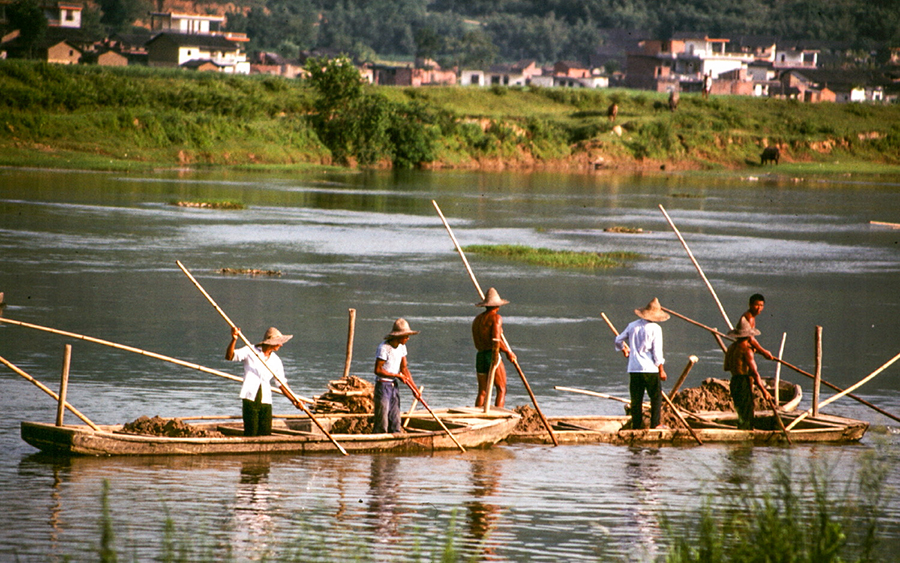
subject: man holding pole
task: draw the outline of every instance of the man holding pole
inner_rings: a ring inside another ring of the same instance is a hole
[[[731,372],[730,391],[736,412],[738,416],[738,428],[748,430],[753,428],[754,411],[753,384],[758,386],[766,400],[771,403],[771,398],[763,383],[754,358],[754,349],[751,343],[753,337],[760,334],[760,331],[752,327],[746,319],[742,317],[737,327],[729,331],[727,335],[736,339],[726,350],[723,370]]]
[[[756,329],[756,317],[763,311],[765,304],[765,297],[758,293],[752,295],[749,300],[748,310],[742,316],[738,324],[740,325],[742,321],[746,321],[751,329]],[[774,360],[774,356],[768,351],[761,346],[755,337],[751,336],[749,340],[753,349],[763,355],[767,360]]]
[[[262,341],[256,345],[257,354],[247,345],[235,351],[235,346],[241,330],[233,326],[231,340],[226,348],[225,359],[229,361],[243,362],[244,377],[240,395],[242,399],[242,414],[244,429],[244,436],[264,436],[272,434],[272,395],[270,383],[275,373],[275,386],[281,387],[279,380],[284,380],[284,370],[282,362],[275,352],[285,343],[291,339],[293,335],[283,335],[276,327],[270,327],[266,332]],[[271,371],[260,362],[260,354]]]
[[[670,315],[662,310],[659,300],[655,297],[646,307],[633,310],[639,318],[628,325],[624,331],[615,337],[615,347],[617,351],[627,351],[630,386],[632,429],[639,430],[643,425],[642,403],[645,389],[650,399],[651,407],[650,429],[655,428],[660,425],[661,403],[661,381],[665,381],[667,377],[664,366],[662,330],[658,323],[669,319]]]
[[[483,300],[476,304],[477,307],[486,307],[485,311],[478,315],[473,321],[472,328],[473,341],[477,351],[476,358],[476,369],[478,384],[478,393],[475,404],[476,407],[484,407],[489,387],[489,373],[494,362],[498,362],[494,377],[494,386],[496,390],[495,406],[499,408],[503,407],[505,403],[506,387],[506,371],[501,359],[493,357],[494,340],[499,341],[499,350],[505,354],[510,362],[516,362],[516,356],[508,346],[502,335],[502,318],[498,311],[501,305],[508,304],[509,300],[501,299],[496,289],[491,286]]]
[[[398,318],[393,325],[392,331],[384,337],[385,339],[377,348],[374,372],[376,377],[374,396],[374,424],[373,433],[395,433],[402,432],[400,409],[399,380],[409,385],[411,389],[417,389],[407,366],[407,350],[406,345],[411,335],[420,333],[410,329],[408,322],[402,318]]]

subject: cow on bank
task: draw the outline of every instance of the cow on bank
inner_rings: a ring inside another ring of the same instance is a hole
[[[765,165],[770,162],[774,163],[776,165],[778,164],[780,157],[780,150],[776,147],[765,147],[760,156],[761,160],[761,165]]]

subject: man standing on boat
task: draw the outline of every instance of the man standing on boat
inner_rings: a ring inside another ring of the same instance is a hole
[[[516,362],[516,356],[507,345],[502,335],[502,318],[498,311],[501,305],[508,304],[509,300],[501,299],[496,289],[491,287],[482,301],[476,304],[477,307],[486,307],[485,311],[478,315],[473,321],[472,328],[473,341],[477,351],[476,358],[476,369],[478,384],[478,391],[475,407],[483,407],[487,397],[489,385],[489,374],[495,361],[497,365],[494,377],[494,385],[496,389],[495,406],[499,408],[503,407],[505,403],[506,387],[506,373],[505,368],[500,358],[493,358],[494,340],[499,341],[499,350],[505,354],[510,362]]]
[[[749,303],[748,310],[741,316],[741,321],[746,321],[752,330],[756,328],[756,317],[763,311],[765,304],[765,297],[758,293],[752,295],[749,299]],[[754,350],[762,355],[769,360],[774,360],[774,355],[762,347],[755,337],[751,336],[750,343]]]
[[[630,376],[629,386],[631,402],[632,429],[642,429],[643,423],[642,405],[645,390],[650,399],[651,405],[650,429],[655,428],[660,425],[661,403],[661,381],[665,381],[667,377],[664,366],[662,329],[658,323],[669,319],[670,315],[662,310],[659,300],[655,297],[646,307],[633,310],[639,318],[632,322],[615,339],[615,349],[624,353],[628,358],[628,369]]]
[[[393,325],[392,331],[384,337],[385,339],[377,348],[374,372],[376,377],[374,393],[374,424],[373,433],[397,433],[402,432],[400,409],[399,380],[412,387],[416,386],[408,369],[406,344],[411,336],[420,332],[410,329],[408,322],[402,318],[398,318]]]
[[[257,354],[248,345],[235,351],[235,346],[240,332],[239,328],[233,326],[231,340],[226,349],[225,359],[229,361],[243,362],[244,377],[240,395],[242,399],[242,414],[244,429],[244,436],[265,436],[271,434],[272,424],[272,395],[270,383],[273,377],[272,372],[277,376],[275,385],[280,388],[279,378],[284,380],[284,371],[282,362],[275,352],[285,343],[291,339],[293,335],[283,335],[276,327],[270,327],[266,332],[262,341],[255,346]],[[257,355],[261,355],[271,370],[261,363]]]
[[[738,416],[738,429],[750,430],[753,428],[754,411],[753,406],[753,384],[755,383],[766,398],[770,395],[764,386],[754,358],[754,348],[751,342],[754,336],[760,335],[760,331],[752,327],[747,319],[742,316],[737,327],[729,331],[727,335],[736,339],[726,351],[723,370],[731,372],[730,391],[736,412]]]

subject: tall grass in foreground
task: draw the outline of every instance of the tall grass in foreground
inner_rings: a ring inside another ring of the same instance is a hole
[[[752,563],[786,562],[799,563],[875,562],[884,560],[885,553],[878,553],[879,520],[889,502],[890,492],[884,489],[890,465],[871,451],[854,476],[841,489],[834,483],[828,467],[811,463],[806,472],[799,480],[793,473],[788,455],[776,459],[771,468],[772,481],[763,488],[755,479],[714,493],[710,492],[703,504],[679,523],[667,517],[663,524],[671,546],[666,559],[667,563],[719,562]]]
[[[589,269],[618,267],[624,265],[625,261],[638,259],[642,256],[637,253],[624,251],[600,253],[596,252],[570,251],[553,250],[545,248],[534,248],[521,245],[469,245],[463,249],[471,253],[525,262],[532,265],[562,268],[582,268]]]

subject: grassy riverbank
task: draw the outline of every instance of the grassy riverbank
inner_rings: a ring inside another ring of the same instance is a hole
[[[777,144],[781,149],[780,171],[811,168],[841,171],[900,172],[900,107],[851,104],[805,104],[788,101],[725,96],[703,100],[699,95],[683,94],[677,112],[667,110],[666,95],[643,91],[521,88],[409,88],[367,87],[364,92],[366,116],[377,116],[380,121],[349,123],[355,130],[345,146],[338,146],[316,110],[317,92],[307,83],[275,77],[222,75],[144,68],[67,67],[13,60],[0,62],[0,165],[123,170],[181,166],[312,167],[327,165],[418,166],[438,168],[553,168],[575,170],[616,169],[753,169],[773,171],[776,167],[759,168],[760,147]],[[608,121],[605,109],[613,102],[620,106],[616,121]]]

